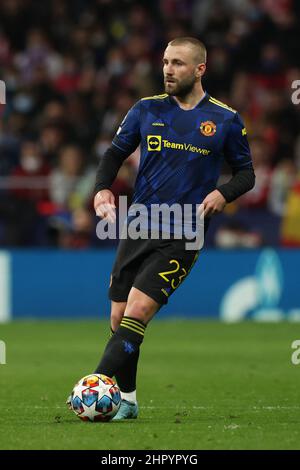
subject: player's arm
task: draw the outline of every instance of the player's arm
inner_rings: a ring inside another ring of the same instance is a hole
[[[97,170],[95,187],[94,208],[97,216],[104,218],[111,222],[115,222],[115,197],[110,188],[115,179],[122,164],[129,155],[127,152],[123,152],[117,147],[112,144],[100,159]]]
[[[227,203],[232,202],[243,194],[252,189],[255,183],[255,175],[252,163],[248,141],[244,124],[237,113],[232,121],[225,141],[224,154],[226,160],[230,166],[232,171],[232,177],[229,181],[207,195],[203,202],[204,208],[204,215],[211,215],[222,211]]]
[[[113,140],[111,145],[100,159],[96,176],[95,191],[94,206],[96,214],[100,217],[105,218],[111,222],[115,221],[115,198],[110,188],[115,179],[122,164],[127,157],[133,153],[139,144],[140,140],[140,116],[139,103],[137,103],[129,111],[122,122]]]

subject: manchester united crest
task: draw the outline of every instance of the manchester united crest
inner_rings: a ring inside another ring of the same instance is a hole
[[[200,126],[200,132],[205,136],[212,136],[215,134],[216,130],[216,125],[214,122],[210,121],[204,121],[206,122],[202,122]]]

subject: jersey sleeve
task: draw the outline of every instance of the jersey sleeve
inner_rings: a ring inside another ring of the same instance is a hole
[[[129,155],[135,151],[139,144],[141,139],[140,130],[140,102],[137,102],[128,112],[123,120],[120,125],[113,139],[112,144],[118,148],[122,151]]]
[[[227,162],[230,166],[234,174],[237,170],[238,171],[243,169],[252,168],[252,163],[249,145],[247,137],[246,129],[242,120],[237,112],[231,122],[229,130],[225,140],[224,151],[224,155]]]

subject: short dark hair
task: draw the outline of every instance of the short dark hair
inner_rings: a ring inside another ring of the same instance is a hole
[[[194,49],[195,53],[195,61],[198,63],[206,63],[207,57],[207,51],[205,46],[201,41],[196,38],[192,37],[180,37],[174,39],[168,43],[168,45],[173,46],[187,45],[192,47]]]

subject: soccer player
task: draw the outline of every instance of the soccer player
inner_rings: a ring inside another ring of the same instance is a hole
[[[100,160],[96,180],[94,206],[97,215],[111,221],[115,219],[115,198],[110,188],[123,161],[140,145],[141,155],[133,199],[133,203],[143,204],[150,209],[153,204],[203,204],[206,222],[213,214],[222,212],[226,204],[234,200],[253,187],[255,178],[244,124],[236,111],[211,96],[203,89],[201,80],[206,70],[206,50],[204,44],[195,38],[183,37],[170,41],[163,55],[164,94],[143,98],[130,109],[120,126],[109,148]],[[114,419],[135,419],[138,414],[136,395],[136,379],[140,348],[149,322],[188,274],[198,255],[198,250],[187,250],[185,245],[186,239],[122,239],[119,244],[116,258],[112,273],[109,294],[111,301],[111,335],[96,371],[111,377],[115,376],[121,391],[122,399],[121,407]],[[217,187],[221,166],[224,159],[229,163],[233,175],[229,182]]]

